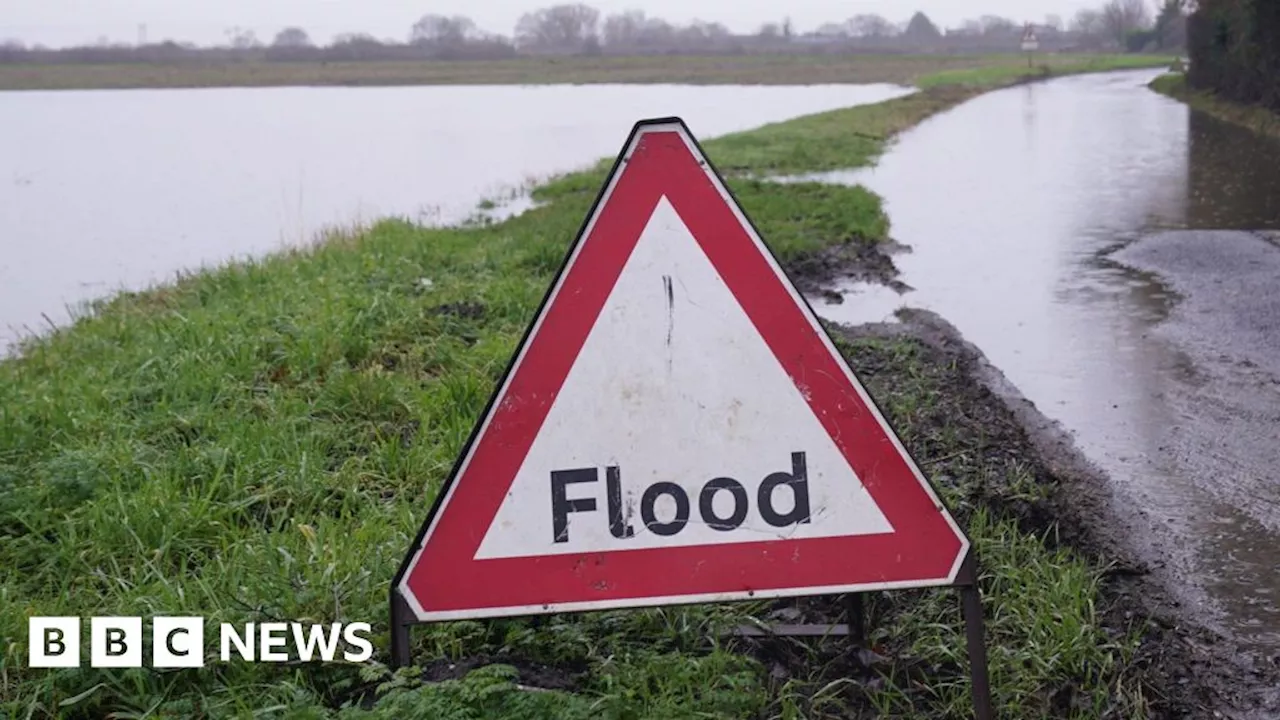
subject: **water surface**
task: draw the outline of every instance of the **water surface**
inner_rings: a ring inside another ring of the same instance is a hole
[[[902,137],[874,170],[819,176],[834,182],[862,182],[885,197],[894,237],[913,249],[894,258],[911,293],[849,285],[844,304],[816,303],[816,310],[829,318],[851,322],[886,320],[901,305],[932,309],[957,326],[1039,409],[1072,432],[1082,450],[1112,478],[1113,503],[1132,524],[1122,531],[1178,583],[1188,604],[1247,646],[1273,651],[1280,646],[1280,438],[1266,421],[1266,392],[1280,405],[1280,385],[1260,376],[1267,363],[1249,356],[1268,347],[1245,339],[1231,347],[1207,348],[1190,334],[1167,332],[1179,313],[1176,292],[1157,273],[1136,271],[1113,258],[1111,252],[1158,228],[1280,228],[1280,145],[1205,117],[1143,87],[1158,73],[1145,71],[1068,78],[991,93],[932,119]],[[1260,240],[1241,261],[1253,263],[1275,249]],[[1235,312],[1219,304],[1214,312]]]
[[[527,180],[570,170],[617,153],[636,119],[679,114],[698,137],[708,137],[832,108],[875,102],[911,92],[893,85],[780,87],[590,86],[347,88],[294,88],[0,93],[0,349],[17,334],[67,320],[67,304],[171,278],[173,273],[309,241],[322,228],[398,216],[425,223],[453,223],[469,216],[481,200],[510,193]]]

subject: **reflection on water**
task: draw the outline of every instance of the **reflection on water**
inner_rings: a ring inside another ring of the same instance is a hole
[[[1188,181],[1185,222],[1189,227],[1213,229],[1280,229],[1280,141],[1264,139],[1246,129],[1222,121],[1202,113],[1190,113]]]
[[[1064,423],[1086,454],[1113,477],[1113,502],[1137,517],[1129,534],[1171,565],[1175,576],[1202,578],[1186,599],[1206,602],[1244,642],[1274,647],[1280,636],[1280,573],[1273,572],[1280,530],[1259,507],[1222,500],[1249,496],[1250,483],[1265,483],[1272,472],[1275,448],[1253,446],[1239,463],[1257,473],[1226,472],[1222,463],[1182,455],[1199,449],[1210,434],[1195,392],[1205,381],[1199,362],[1152,329],[1169,314],[1174,295],[1152,275],[1133,272],[1104,256],[1153,227],[1217,226],[1280,227],[1280,149],[1206,118],[1190,117],[1186,107],[1143,87],[1158,73],[1144,72],[1070,78],[988,94],[928,121],[904,136],[873,170],[815,176],[829,181],[862,183],[884,196],[894,238],[913,249],[894,258],[912,292],[901,295],[882,288],[851,286],[843,304],[815,303],[815,309],[830,319],[848,322],[883,321],[902,305],[931,309],[951,321],[1047,415]],[[1240,484],[1227,494],[1214,485]]]
[[[508,194],[512,186],[616,154],[633,122],[644,117],[682,115],[698,137],[718,135],[808,113],[884,100],[911,92],[889,85],[782,87],[606,86],[311,88],[0,93],[0,353],[16,328],[44,327],[43,314],[60,323],[68,317],[63,305],[170,278],[175,272],[309,241],[319,229],[394,215],[428,223],[463,221],[482,199]]]

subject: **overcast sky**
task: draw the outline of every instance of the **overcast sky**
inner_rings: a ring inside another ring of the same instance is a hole
[[[13,38],[55,46],[93,42],[103,35],[116,42],[135,42],[140,25],[146,24],[148,41],[174,40],[210,44],[223,42],[230,27],[252,28],[264,42],[283,26],[298,25],[309,31],[314,41],[326,43],[340,32],[365,32],[382,39],[404,39],[415,19],[426,13],[471,16],[484,30],[510,35],[518,18],[524,13],[561,0],[258,0],[0,0],[0,38]],[[1039,21],[1052,12],[1066,19],[1080,9],[1103,4],[1102,0],[597,0],[587,3],[607,14],[635,8],[683,24],[695,19],[720,22],[738,32],[751,32],[764,23],[790,17],[798,31],[807,31],[824,22],[842,20],[859,13],[878,13],[897,23],[920,9],[943,28],[957,26],[962,20],[985,14],[1005,16],[1020,22]]]

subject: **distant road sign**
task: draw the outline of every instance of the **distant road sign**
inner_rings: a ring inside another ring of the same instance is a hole
[[[419,622],[954,584],[970,545],[680,119],[638,122],[541,309],[396,578],[394,586]]]
[[[1038,39],[1033,28],[1029,26],[1025,29],[1021,46],[1023,51],[1027,51],[1028,52],[1037,50],[1039,47]]]

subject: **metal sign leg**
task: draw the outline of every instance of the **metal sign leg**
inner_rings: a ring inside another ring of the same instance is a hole
[[[846,601],[846,613],[850,643],[856,648],[866,647],[867,641],[866,624],[863,597],[861,593],[854,593],[847,596]]]
[[[413,618],[408,606],[400,595],[397,589],[393,587],[390,593],[390,619],[391,649],[390,666],[393,670],[408,666],[412,663],[412,656],[410,644],[411,625]]]
[[[977,585],[976,561],[972,552],[962,566],[959,579],[961,599],[966,628],[967,647],[970,663],[971,682],[976,720],[994,720],[995,716],[991,697],[985,640],[983,611],[980,594]]]

